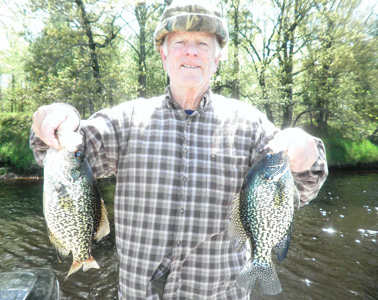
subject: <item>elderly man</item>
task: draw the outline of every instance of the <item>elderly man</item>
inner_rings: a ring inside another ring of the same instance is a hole
[[[301,203],[305,204],[316,196],[327,175],[325,152],[322,142],[299,129],[278,130],[262,113],[249,104],[213,94],[210,88],[210,78],[217,68],[220,57],[220,51],[227,43],[228,37],[227,28],[218,11],[208,6],[189,2],[182,4],[175,2],[165,10],[160,24],[155,33],[155,44],[161,55],[164,67],[171,79],[164,95],[147,100],[139,99],[123,103],[114,108],[100,111],[87,120],[81,122],[81,130],[85,138],[86,155],[95,175],[116,174],[115,213],[116,243],[120,262],[119,269],[119,299],[160,299],[164,294],[164,299],[248,299],[247,292],[234,285],[236,277],[245,263],[245,250],[236,252],[230,243],[227,229],[231,203],[235,195],[240,191],[244,177],[256,160],[268,149],[287,149],[293,174],[301,197]],[[41,166],[47,147],[60,148],[55,136],[55,130],[76,130],[79,126],[79,116],[72,106],[62,104],[54,104],[39,108],[33,117],[31,144],[38,162]]]

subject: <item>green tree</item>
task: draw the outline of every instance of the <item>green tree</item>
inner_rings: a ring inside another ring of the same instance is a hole
[[[149,69],[153,70],[156,63],[160,59],[157,59],[154,46],[153,37],[155,27],[165,5],[157,2],[159,1],[152,1],[151,3],[147,3],[147,1],[136,1],[136,3],[128,5],[128,10],[133,19],[125,21],[130,31],[124,40],[131,48],[136,56],[136,62],[138,66],[138,79],[137,96],[145,98],[147,95],[149,89],[147,86],[148,75],[153,76],[153,73]],[[150,60],[151,56],[155,58],[154,60]]]
[[[75,1],[61,0],[48,1],[44,0],[34,0],[30,2],[34,11],[42,11],[46,14],[45,27],[41,36],[33,43],[31,48],[32,56],[27,69],[33,82],[37,84],[37,88],[46,100],[41,101],[51,101],[51,96],[57,99],[71,100],[68,102],[77,102],[84,113],[88,108],[90,115],[97,108],[101,107],[104,101],[114,99],[106,94],[110,91],[104,90],[104,81],[102,77],[103,65],[110,52],[114,52],[119,45],[115,41],[122,27],[118,22],[121,12],[111,1],[107,2],[74,0]]]
[[[22,38],[14,34],[9,39],[9,49],[7,50],[0,51],[0,113],[5,112],[22,112],[27,111],[30,106],[30,102],[24,91],[28,88],[25,75],[23,68],[25,58],[28,56],[28,45]]]
[[[281,72],[280,77],[281,88],[282,90],[281,97],[283,105],[282,128],[291,127],[293,115],[293,108],[296,102],[293,98],[294,82],[294,77],[296,73],[295,68],[294,55],[306,44],[306,39],[302,37],[300,39],[298,32],[299,27],[305,22],[308,15],[314,4],[314,0],[283,0],[285,1],[274,0],[274,4],[279,8],[279,13],[277,35],[275,39],[277,56]]]
[[[314,35],[312,42],[307,44],[308,56],[302,61],[307,70],[303,77],[304,102],[308,108],[297,117],[308,114],[311,122],[315,121],[319,131],[326,132],[330,124],[350,136],[366,136],[370,126],[366,124],[376,120],[371,113],[374,108],[373,102],[376,97],[375,91],[377,68],[377,56],[376,52],[377,40],[369,34],[369,24],[372,20],[368,13],[358,15],[356,11],[361,1],[347,0],[338,1],[323,1],[317,3],[317,14],[312,21]]]

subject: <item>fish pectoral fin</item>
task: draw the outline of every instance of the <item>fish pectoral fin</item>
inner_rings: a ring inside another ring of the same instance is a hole
[[[101,198],[101,219],[98,228],[96,229],[96,233],[94,237],[94,238],[97,242],[100,240],[110,232],[110,227],[107,215],[107,211],[103,200]]]
[[[290,246],[292,229],[293,227],[293,222],[292,222],[288,230],[286,235],[273,247],[274,251],[277,256],[277,257],[280,263],[281,262],[285,259],[288,252],[289,246]]]
[[[234,246],[237,251],[241,248],[249,237],[243,225],[241,216],[240,207],[240,195],[237,195],[234,200],[231,214],[230,218],[229,229],[229,234],[231,241],[232,245]]]
[[[271,295],[276,295],[280,293],[282,289],[280,282],[273,264],[261,264],[254,260],[249,260],[243,268],[236,281],[236,286],[243,288],[249,292],[254,288],[257,281],[259,281],[259,285],[261,290],[264,294]]]
[[[71,275],[75,273],[81,269],[83,266],[83,271],[85,272],[90,269],[93,268],[100,269],[99,265],[93,257],[94,256],[90,256],[90,258],[82,262],[73,261],[73,262],[69,271],[65,279],[66,280]]]
[[[47,228],[49,238],[54,247],[56,251],[57,259],[58,257],[59,262],[62,262],[63,259],[69,255],[70,251],[70,250],[63,246],[63,245],[57,237],[48,229]]]

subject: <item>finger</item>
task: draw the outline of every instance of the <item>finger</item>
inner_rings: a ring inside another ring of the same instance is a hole
[[[65,116],[60,114],[61,113],[53,112],[52,113],[46,116],[43,121],[41,127],[40,134],[40,138],[49,146],[58,150],[60,149],[60,145],[58,140],[56,136],[56,131],[65,119]]]
[[[57,130],[61,132],[67,131],[75,131],[78,129],[80,121],[76,113],[69,111],[64,119],[57,128]]]

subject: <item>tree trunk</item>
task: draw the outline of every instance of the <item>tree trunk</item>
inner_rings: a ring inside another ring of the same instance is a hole
[[[273,123],[274,123],[273,111],[272,110],[270,103],[268,102],[269,100],[266,89],[266,85],[265,70],[262,70],[260,74],[259,75],[259,84],[261,89],[262,97],[266,114],[267,118]]]
[[[95,93],[95,97],[101,97],[102,91],[102,84],[100,78],[100,69],[96,49],[96,44],[94,40],[90,21],[82,0],[75,0],[75,1],[79,8],[83,24],[82,25],[85,31],[85,33],[88,39],[88,45],[90,52],[90,57],[92,73],[94,79],[96,84]],[[90,114],[94,114],[94,108],[93,101],[89,97],[88,102]]]
[[[239,78],[240,67],[239,60],[239,45],[240,47],[239,33],[240,29],[239,28],[239,6],[240,2],[239,0],[235,0],[232,2],[233,12],[233,21],[234,27],[232,35],[232,39],[234,48],[233,59],[233,74],[235,79],[233,79],[231,83],[232,89],[232,98],[237,99],[241,98],[240,97],[240,82],[238,78]]]
[[[292,123],[294,102],[293,101],[293,62],[294,36],[294,32],[287,32],[285,35],[285,39],[286,41],[284,47],[284,58],[281,62],[282,67],[283,71],[281,75],[281,84],[283,91],[282,95],[283,103],[283,113],[282,128],[290,127]]]
[[[140,27],[139,38],[138,72],[138,97],[146,98],[146,87],[147,83],[146,72],[147,72],[146,67],[146,57],[147,59],[146,50],[146,34],[147,8],[145,2],[139,2],[136,6],[135,11],[139,26]]]

